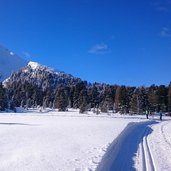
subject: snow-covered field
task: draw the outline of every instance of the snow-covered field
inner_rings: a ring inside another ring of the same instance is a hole
[[[84,115],[74,111],[63,113],[56,112],[40,113],[42,114],[36,112],[15,114],[11,113],[0,113],[0,171],[51,171],[89,171],[93,170],[104,171],[131,171],[136,170],[135,167],[139,170],[167,170],[167,171],[171,170],[171,129],[170,118],[164,117],[165,121],[159,122],[158,117],[147,121],[144,116],[134,116],[113,114],[109,115],[105,114],[101,115]]]
[[[171,171],[171,120],[166,118],[165,121],[159,122],[161,123],[156,124],[152,127],[153,131],[153,133],[149,135],[148,142],[149,140],[149,146],[151,151],[150,151],[152,156],[152,160],[155,170],[160,171]]]

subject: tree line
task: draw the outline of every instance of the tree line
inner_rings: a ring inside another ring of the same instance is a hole
[[[41,107],[46,108],[56,108],[60,111],[65,111],[69,108],[79,109],[80,113],[84,113],[90,110],[92,110],[96,113],[112,111],[113,112],[128,113],[132,114],[136,113],[141,114],[147,110],[150,112],[157,112],[161,111],[166,112],[171,112],[171,82],[168,86],[164,85],[152,85],[148,87],[140,86],[142,87],[134,87],[121,85],[111,85],[95,83],[93,84],[88,83],[85,81],[80,81],[74,85],[66,86],[62,85],[52,89],[49,88],[43,89],[37,85],[31,83],[26,81],[22,82],[18,81],[19,82],[15,81],[9,85],[4,87],[2,83],[0,83],[0,110],[2,111],[8,109],[15,110],[16,107],[33,108]]]

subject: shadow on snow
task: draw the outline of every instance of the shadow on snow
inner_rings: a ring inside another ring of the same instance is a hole
[[[0,125],[13,125],[26,126],[35,126],[37,125],[23,123],[0,123]]]
[[[122,132],[112,143],[107,150],[106,154],[105,154],[97,168],[96,171],[136,171],[135,167],[134,166],[134,158],[138,149],[139,145],[142,141],[144,136],[147,136],[152,133],[153,130],[148,126],[159,123],[155,121],[146,121],[148,122],[135,123],[131,123],[127,125],[127,126]],[[145,130],[147,130],[148,128],[148,134],[145,134]]]

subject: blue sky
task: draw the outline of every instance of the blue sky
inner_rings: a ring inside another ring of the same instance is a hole
[[[103,82],[113,84],[121,84],[133,86],[139,86],[143,85],[147,86],[153,84],[168,84],[171,80],[171,0],[80,0],[2,0],[0,3],[0,43],[20,55],[21,57],[47,65],[66,72],[91,82]]]

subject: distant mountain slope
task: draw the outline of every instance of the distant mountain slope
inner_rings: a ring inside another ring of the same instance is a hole
[[[46,66],[40,64],[36,62],[29,62],[28,65],[22,68],[11,75],[4,83],[7,87],[11,87],[11,85],[18,83],[22,83],[20,84],[27,82],[33,85],[36,85],[43,90],[50,89],[54,89],[61,85],[67,85],[65,86],[74,85],[82,80],[79,78],[73,77],[72,75],[64,73],[65,72],[57,71],[55,70]]]
[[[9,50],[2,46],[0,46],[0,81],[2,81],[9,77],[11,74],[12,73],[27,65],[28,61],[25,60],[16,55],[15,53]]]

